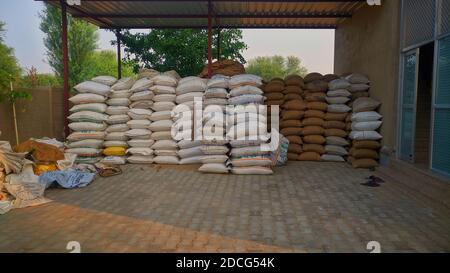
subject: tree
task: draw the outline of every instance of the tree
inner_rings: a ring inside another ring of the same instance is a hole
[[[72,86],[87,79],[86,70],[91,55],[97,47],[98,36],[97,27],[82,20],[75,19],[68,15],[68,35],[69,57],[69,85]],[[41,20],[40,29],[45,33],[44,43],[46,49],[47,60],[62,85],[63,79],[63,62],[61,28],[61,12],[56,6],[45,4],[45,8],[40,15]]]
[[[309,72],[305,67],[301,65],[301,61],[298,57],[294,56],[282,57],[284,56],[274,55],[276,56],[259,57],[249,60],[246,70],[249,73],[258,75],[262,77],[267,81],[277,77],[283,78],[287,76],[292,74],[296,74],[304,76]]]
[[[121,41],[125,48],[125,56],[127,60],[135,62],[135,72],[137,72],[139,66],[143,66],[161,71],[175,70],[182,76],[196,75],[200,73],[207,61],[207,31],[196,29],[154,29],[147,33],[141,33],[133,34],[126,30],[121,34]],[[242,40],[242,31],[237,29],[223,29],[221,32],[221,57],[232,59],[245,63],[245,58],[240,54],[248,47]],[[213,36],[213,56],[217,56],[217,50],[216,46],[217,38],[217,31]]]
[[[88,79],[92,78],[96,76],[103,75],[117,76],[117,60],[116,53],[111,50],[102,50],[100,51],[94,51],[91,55],[85,68],[84,74]],[[133,64],[129,63],[122,63],[122,77],[132,76],[134,74],[133,69]]]
[[[4,33],[5,31],[3,22],[0,22],[0,101],[7,100],[12,103],[21,98],[29,98],[30,96],[28,93],[15,91],[11,92],[10,87],[10,83],[17,81],[20,77],[21,69],[14,54],[14,50],[6,45],[4,42]]]

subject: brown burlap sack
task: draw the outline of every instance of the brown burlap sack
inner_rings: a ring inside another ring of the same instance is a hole
[[[307,118],[302,121],[303,126],[319,126],[323,127],[324,123],[325,123],[323,119],[319,118],[312,117],[314,118]]]
[[[335,113],[327,112],[324,118],[327,121],[344,121],[346,118],[348,114],[346,113]]]
[[[40,162],[55,162],[59,160],[63,160],[65,157],[63,152],[62,152],[55,146],[39,142],[32,140],[27,140],[14,147],[14,151],[18,153],[31,153],[34,159]]]
[[[324,135],[327,137],[330,136],[335,136],[344,138],[347,137],[348,134],[347,133],[345,130],[337,129],[325,129]]]
[[[351,131],[352,129],[352,122],[348,122],[347,124],[346,122],[346,126],[345,130],[347,131]]]
[[[293,144],[297,144],[302,145],[303,143],[302,138],[299,136],[287,136],[286,138],[288,139],[290,144],[292,143]]]
[[[323,127],[326,129],[338,129],[345,130],[346,128],[346,123],[342,121],[326,121],[325,123],[324,121]]]
[[[291,161],[297,161],[298,157],[298,154],[296,153],[288,153],[288,160]]]
[[[352,161],[352,166],[355,168],[374,168],[378,166],[378,162],[376,160],[372,159],[354,159],[356,160]]]
[[[283,105],[283,109],[290,110],[294,110],[301,111],[306,110],[306,103],[302,100],[290,100],[292,101],[285,102]]]
[[[323,79],[323,75],[319,73],[315,72],[314,72],[307,74],[304,78],[304,82],[307,83],[313,82],[314,81],[318,81]]]
[[[323,102],[308,102],[307,105],[307,109],[312,110],[327,111],[328,107],[328,104]]]
[[[302,133],[302,128],[296,127],[291,127],[287,128],[284,128],[280,130],[281,134],[287,137],[288,136],[300,136]]]
[[[285,101],[296,100],[303,100],[302,96],[298,94],[296,94],[290,93],[292,94],[288,94],[284,95],[284,99]]]
[[[304,86],[304,81],[302,77],[298,75],[287,75],[284,80],[287,86]]]
[[[299,120],[282,120],[280,124],[280,128],[284,128],[293,127],[302,127],[302,122]]]
[[[289,144],[288,148],[288,152],[290,153],[294,153],[299,154],[303,152],[302,145],[296,144]]]
[[[317,126],[308,126],[304,127],[302,132],[303,136],[316,135],[323,135],[325,133],[325,129],[323,127]]]
[[[347,159],[347,163],[348,161],[351,165],[353,161],[354,162],[355,159],[351,156],[348,156]]]
[[[275,80],[273,80],[271,81],[265,85],[264,92],[267,93],[277,92],[281,93],[285,88],[285,85],[283,81]]]
[[[328,91],[328,82],[321,80],[317,81],[311,82],[307,84],[306,84],[305,88],[309,91],[316,92],[324,92]]]
[[[266,105],[271,105],[269,106],[275,105],[279,105],[281,108],[281,104],[282,106],[285,102],[285,100],[283,99],[279,100],[268,100],[266,101]]]
[[[381,148],[381,143],[377,141],[363,140],[361,141],[355,140],[352,142],[352,146],[357,149],[370,149],[377,150]]]
[[[349,123],[350,122],[351,124],[352,120],[352,114],[348,114],[345,119],[345,122]]]
[[[352,149],[352,151],[351,155],[356,159],[379,159],[379,155],[377,151],[376,150],[366,149]]]
[[[325,137],[324,137],[321,135],[308,135],[303,137],[303,142],[307,144],[317,144],[321,145],[325,143],[326,141]]]
[[[308,110],[306,111],[305,112],[305,118],[319,118],[324,119],[325,117],[325,113],[323,111],[315,110]]]
[[[288,94],[297,94],[301,95],[303,94],[303,90],[300,87],[296,86],[286,86],[284,90],[283,89],[283,94],[287,95]]]
[[[313,152],[304,152],[299,155],[297,159],[299,160],[297,161],[320,161],[321,159],[321,158],[320,154]]]
[[[329,83],[330,82],[332,81],[341,78],[337,75],[333,74],[327,74],[323,76],[323,80]]]
[[[267,101],[274,100],[283,100],[284,98],[284,94],[279,92],[275,92],[273,93],[269,93],[265,94],[265,96],[267,99]]]
[[[233,76],[243,74],[245,74],[245,70],[244,66],[240,63],[236,61],[230,60],[221,60],[212,63],[212,73],[213,75],[220,74],[228,76]],[[208,66],[206,65],[200,74],[199,77],[204,78],[208,77]]]
[[[292,110],[294,111],[282,111],[281,115],[283,120],[290,120],[295,119],[299,120],[303,118],[305,114],[305,112],[303,111],[298,111]]]
[[[326,102],[326,93],[324,92],[307,92],[309,93],[305,93],[305,100],[309,102],[319,101],[322,102]]]
[[[369,92],[365,91],[361,91],[357,92],[353,92],[352,95],[352,100],[355,100],[362,97],[368,97],[370,96]]]
[[[306,152],[313,152],[317,153],[321,155],[325,153],[325,149],[323,145],[315,144],[304,144],[303,147],[303,151]]]

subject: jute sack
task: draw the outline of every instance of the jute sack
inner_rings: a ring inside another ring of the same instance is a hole
[[[381,103],[371,98],[359,98],[353,102],[353,111],[354,113],[365,112],[375,111],[381,104]]]
[[[303,142],[307,144],[317,144],[321,145],[325,143],[326,143],[326,138],[321,135],[308,135],[303,137]]]
[[[299,154],[303,152],[302,145],[296,144],[292,144],[290,143],[288,147],[288,153],[294,153]]]
[[[302,133],[303,136],[316,135],[323,135],[325,133],[325,129],[323,127],[317,126],[307,126],[303,128]]]
[[[287,86],[300,86],[300,87],[304,86],[304,81],[302,77],[298,75],[289,75],[285,77],[284,81]]]
[[[303,147],[303,151],[306,152],[313,152],[317,153],[321,155],[325,153],[325,149],[323,145],[315,144],[304,144]]]
[[[362,92],[366,91],[370,89],[370,86],[366,84],[353,84],[347,89],[351,92]]]
[[[91,111],[99,113],[103,113],[106,112],[107,108],[107,105],[103,103],[88,103],[86,104],[74,105],[70,110],[70,112],[74,113],[84,111]]]
[[[333,90],[348,89],[351,85],[347,80],[343,79],[337,79],[332,81],[328,83],[329,90]]]
[[[348,114],[346,113],[331,113],[329,112],[325,114],[324,119],[327,121],[344,121],[346,118]]]
[[[326,101],[327,94],[324,92],[309,92],[305,94],[305,100],[309,102],[319,101],[323,102],[327,102]]]
[[[312,82],[306,84],[305,88],[310,91],[315,92],[324,92],[328,91],[328,83],[324,81],[321,80]]]
[[[327,103],[321,102],[308,102],[307,105],[307,109],[312,110],[327,111],[328,105]]]
[[[348,118],[350,119],[346,121],[362,122],[377,121],[381,119],[382,117],[380,114],[374,111],[370,111],[372,112],[365,112],[355,113]]]
[[[352,110],[350,107],[344,104],[329,104],[327,110],[329,111],[327,112],[340,113],[346,113]]]
[[[152,107],[153,103],[153,101],[151,100],[138,100],[140,101],[136,101],[130,104],[130,108],[143,109],[150,109]]]
[[[367,76],[366,76],[362,74],[354,73],[355,74],[348,75],[345,79],[351,83],[354,84],[369,84],[370,82],[370,81]]]
[[[346,131],[339,129],[325,129],[324,135],[327,137],[330,136],[335,136],[344,138],[348,135]]]
[[[334,162],[345,162],[344,158],[342,156],[327,154],[325,154],[321,156],[321,161]]]
[[[288,160],[291,161],[296,161],[298,158],[298,154],[296,153],[288,153]]]
[[[303,143],[302,138],[300,136],[296,136],[292,135],[294,136],[289,136],[285,137],[289,140],[289,144],[297,144],[302,145]]]
[[[285,85],[283,81],[276,80],[272,80],[272,81],[266,84],[264,88],[264,92],[266,93],[281,92],[285,89]]]
[[[280,128],[297,127],[302,127],[302,122],[299,120],[282,120],[280,124]]]
[[[309,83],[314,81],[318,81],[323,79],[323,75],[319,73],[315,72],[314,72],[307,74],[304,79],[305,84],[306,83]]]
[[[91,79],[92,81],[110,86],[114,85],[117,81],[118,80],[114,77],[112,76],[108,76],[104,75],[106,76],[98,76]]]
[[[323,76],[323,80],[329,83],[330,82],[332,81],[341,78],[337,75],[333,74],[327,74]]]
[[[355,100],[359,98],[365,97],[369,97],[370,96],[369,92],[365,91],[362,91],[358,92],[353,92],[351,97],[352,97],[353,100]]]
[[[353,122],[352,125],[352,130],[359,131],[374,131],[380,128],[382,121],[370,121],[366,122]]]
[[[347,150],[343,147],[342,146],[330,145],[326,145],[325,148],[325,152],[328,154],[341,156],[345,156],[349,154],[348,153]]]
[[[288,94],[284,95],[284,99],[285,101],[296,100],[301,100],[303,99],[301,95],[293,93]],[[283,95],[282,93],[281,95]]]
[[[283,100],[284,98],[284,94],[282,93],[267,93],[269,94],[265,94],[265,95],[267,99],[267,101],[274,100]]]
[[[306,105],[304,101],[302,100],[292,100],[283,104],[283,109],[289,110],[293,110],[302,111],[306,109]]]
[[[324,120],[320,118],[313,117],[311,118],[307,118],[302,121],[303,126],[319,126],[323,127],[323,126],[325,122]]]
[[[326,137],[326,144],[329,145],[341,146],[344,147],[349,145],[350,144],[345,138],[333,136],[328,136],[330,137]]]
[[[377,150],[381,148],[381,146],[380,142],[376,141],[366,140],[357,141],[359,140],[355,140],[352,142],[352,146],[357,149],[370,149]]]
[[[106,96],[110,93],[110,86],[96,82],[92,81],[86,81],[74,86],[74,89],[80,93],[91,93]]]
[[[287,137],[288,136],[300,136],[302,133],[302,128],[295,127],[292,127],[288,128],[284,128],[281,130],[281,134]]]
[[[272,106],[273,105],[278,105],[280,106],[284,104],[285,102],[285,100],[283,99],[279,100],[268,100],[266,101],[266,105]]]
[[[353,161],[352,162],[352,166],[355,168],[374,168],[378,166],[378,162],[376,160],[372,159],[357,159]]]
[[[301,95],[303,94],[303,90],[300,87],[296,86],[286,86],[284,90],[281,92],[285,95],[290,94],[296,94]]]
[[[346,127],[346,123],[342,121],[326,121],[323,123],[323,127],[326,129],[339,129],[344,130]]]
[[[96,94],[86,93],[82,93],[84,94],[78,94],[69,98],[70,99],[68,100],[74,104],[78,104],[97,103],[103,103],[106,101],[106,97]]]
[[[303,118],[305,113],[304,111],[297,111],[293,110],[295,111],[283,111],[281,115],[283,120],[290,120],[297,119],[299,120]]]
[[[376,150],[366,149],[354,149],[354,147],[351,151],[351,155],[356,159],[367,159],[365,158],[374,159],[379,159],[379,155],[377,151]]]
[[[321,159],[321,158],[320,154],[313,152],[303,152],[305,153],[301,153],[297,158],[297,160],[302,161],[320,161]]]
[[[269,175],[273,174],[273,172],[271,168],[258,166],[255,166],[251,167],[233,167],[230,171],[234,174],[241,175]]]
[[[305,113],[305,118],[317,118],[324,119],[325,117],[325,113],[323,111],[315,110],[307,110]]]

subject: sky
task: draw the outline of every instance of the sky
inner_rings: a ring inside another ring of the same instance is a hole
[[[311,72],[314,71],[324,73],[329,73],[333,72],[334,59],[334,30],[289,30],[258,29],[254,30],[246,29],[243,32],[243,38],[249,48],[242,54],[246,60],[259,56],[266,56],[279,55],[286,56],[293,55],[298,57],[302,60],[302,64]],[[40,20],[38,15],[43,7],[43,3],[32,0],[0,0],[0,21],[6,22],[6,36],[5,40],[7,45],[13,48],[20,65],[24,68],[36,67],[39,73],[50,73],[51,69],[46,61],[45,50],[43,39],[44,34],[40,31],[39,26]],[[98,49],[115,49],[109,42],[116,37],[112,33],[104,30],[99,30],[99,38]]]

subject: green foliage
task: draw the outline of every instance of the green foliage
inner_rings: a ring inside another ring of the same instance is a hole
[[[195,29],[154,29],[147,33],[141,33],[133,34],[128,31],[122,33],[121,41],[125,48],[125,56],[128,61],[133,61],[135,64],[134,68],[135,72],[142,66],[155,69],[159,71],[175,70],[182,76],[196,75],[200,73],[207,61],[207,31]],[[242,31],[237,29],[225,29],[221,31],[221,58],[232,59],[245,63],[245,60],[241,54],[248,46],[242,41]],[[212,52],[214,57],[217,56],[217,33],[214,31]]]
[[[90,57],[97,47],[98,36],[97,27],[82,20],[75,19],[68,15],[68,33],[69,55],[69,85],[72,86],[87,79],[86,68],[89,64]],[[40,16],[41,20],[40,29],[45,33],[44,44],[46,48],[47,59],[49,64],[52,68],[61,84],[63,83],[63,63],[61,28],[61,11],[56,7],[45,3],[45,7]]]
[[[5,99],[14,103],[17,98],[27,97],[27,94],[23,94],[22,92],[10,92],[10,82],[16,81],[20,76],[21,70],[15,57],[13,49],[4,44],[4,33],[5,31],[3,22],[0,22],[0,101],[5,100]]]
[[[117,57],[115,52],[111,50],[103,50],[101,51],[94,51],[91,55],[89,59],[88,64],[83,72],[88,79],[101,75],[108,75],[117,77]],[[122,77],[134,76],[133,68],[133,64],[129,63],[122,63]]]
[[[276,55],[275,56],[259,57],[249,60],[248,65],[246,68],[247,73],[255,74],[261,76],[267,81],[268,81],[276,77],[284,78],[285,77],[292,74],[296,74],[304,76],[309,72],[305,67],[301,65],[301,61],[298,57],[294,56],[289,56],[286,58],[282,56]]]

